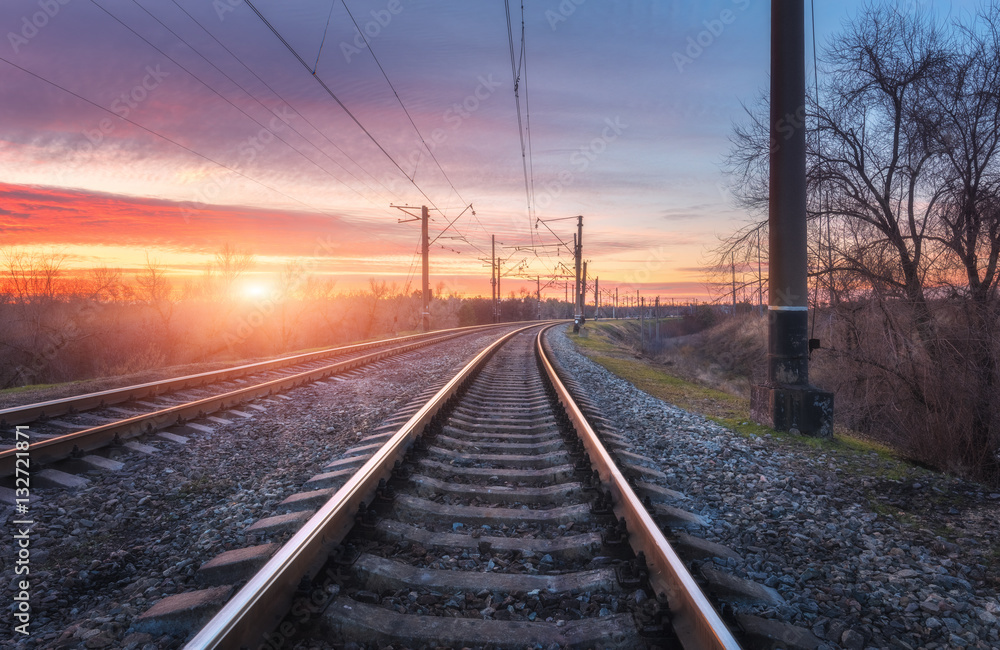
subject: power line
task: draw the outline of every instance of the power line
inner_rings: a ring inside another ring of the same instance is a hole
[[[91,3],[137,37],[187,73],[195,80],[256,124],[279,140],[327,175],[348,187],[364,198],[359,192],[342,181],[333,174],[296,147],[262,123],[217,90],[185,66],[120,19],[113,13],[95,0],[91,0]],[[137,2],[133,0],[133,3],[152,17],[176,37],[180,38],[160,21]],[[218,70],[238,87],[254,99],[249,93],[216,66],[208,62]],[[195,53],[204,58],[197,50],[188,45]],[[261,103],[265,110],[271,111]]]
[[[95,102],[55,82],[48,79],[1,56],[0,60],[15,68],[80,100],[157,137],[209,162],[227,170],[288,199],[304,206],[316,212],[330,216],[335,216],[306,202],[291,196],[273,187],[238,170],[193,149],[167,136],[141,124]]]
[[[372,201],[346,183],[330,171],[309,157],[302,151],[256,119],[220,93],[186,67],[182,65],[118,18],[105,8],[92,0],[93,4],[102,10],[134,34],[184,70],[203,85],[271,134],[320,170],[355,193],[362,198]],[[200,51],[192,45],[136,0],[131,1],[171,34],[232,83],[241,91],[265,110],[274,116],[274,112],[265,105],[248,90],[218,66],[210,60]],[[323,155],[346,171],[349,171],[331,158],[292,125],[288,124],[291,129],[301,137],[318,152]]]
[[[416,124],[392,82],[389,78],[383,66],[349,8],[346,0],[342,0],[344,7],[353,24],[364,41],[368,50],[418,137],[420,141],[455,194],[466,207],[458,216],[451,220],[435,239],[437,239],[451,228],[459,235],[461,239],[485,255],[485,251],[473,243],[460,233],[454,225],[466,210],[471,209],[471,204],[466,202],[437,158],[433,150],[426,142],[419,128]],[[486,233],[485,227],[476,219]],[[473,209],[471,214],[475,217],[476,213]],[[414,178],[416,173],[416,169],[414,169]]]
[[[317,70],[323,47],[324,47],[332,15],[336,2],[336,0],[331,0],[330,11],[328,12],[328,16],[319,48],[317,54],[316,60],[313,67],[313,74]]]
[[[358,24],[348,6],[346,0],[343,0],[343,5],[348,15],[366,44],[368,50],[382,74],[417,135],[420,141],[458,198],[466,205],[469,205],[461,195],[436,157],[432,149],[426,142],[424,138],[405,105],[395,87],[391,81],[363,31]],[[416,170],[413,171],[415,176]]]
[[[340,99],[315,71],[314,72],[297,51],[263,15],[250,0],[246,0],[246,3],[258,17],[310,74],[311,76],[365,134],[396,168],[404,175],[424,198],[434,207],[435,204],[414,179],[410,177],[394,158],[360,121],[354,114]]]
[[[288,106],[296,115],[317,132],[317,134],[360,169],[374,180],[387,191],[391,191],[352,157],[325,134],[306,116],[299,111],[286,98],[263,79],[238,56],[199,21],[175,0],[170,1],[216,43],[221,47],[262,84],[266,88]],[[328,155],[324,153],[330,160],[339,166],[353,178],[372,191],[378,193],[376,189],[372,187],[365,181],[358,177],[349,169]]]
[[[531,182],[529,180],[528,164],[526,154],[527,149],[524,129],[519,91],[521,67],[524,61],[525,43],[525,33],[522,2],[522,10],[520,63],[515,62],[515,54],[512,23],[510,11],[509,0],[505,0],[507,27],[510,59],[514,89],[514,93],[521,150],[526,198],[527,212],[529,224],[529,232],[533,242],[534,234],[531,230],[532,202]]]
[[[524,13],[524,2],[522,0],[521,5],[522,31],[522,40],[521,57],[523,62],[523,66],[525,110],[525,116],[526,136],[528,147],[528,164],[530,183],[530,195],[531,211],[529,214],[529,233],[531,233],[530,222],[534,212],[534,201],[535,191],[534,187],[532,143],[530,123],[530,111],[527,56],[526,51],[525,26]]]

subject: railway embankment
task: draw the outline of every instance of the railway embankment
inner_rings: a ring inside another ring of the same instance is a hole
[[[551,338],[563,364],[604,412],[615,414],[618,429],[633,440],[637,452],[661,459],[663,472],[685,488],[693,510],[713,523],[702,534],[737,551],[743,557],[727,569],[752,580],[761,576],[785,598],[785,604],[763,610],[757,615],[806,627],[836,648],[1000,648],[1000,546],[994,533],[1000,526],[1000,494],[995,489],[914,465],[878,447],[839,434],[828,441],[769,431],[749,421],[749,404],[743,398],[679,376],[668,366],[640,357],[609,330],[615,323],[588,323],[579,337],[568,333]]]

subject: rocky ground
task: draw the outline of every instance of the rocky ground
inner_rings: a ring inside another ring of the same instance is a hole
[[[717,563],[717,568],[774,587],[786,601],[782,606],[745,608],[750,613],[809,628],[832,648],[1000,648],[1000,546],[995,538],[1000,516],[1000,495],[978,485],[892,462],[876,454],[810,446],[775,437],[743,437],[708,420],[650,397],[579,354],[560,329],[550,339],[563,364],[639,453],[652,457],[668,477],[663,484],[690,497],[683,505],[711,521],[699,534],[735,549],[744,559]],[[129,633],[129,622],[163,596],[197,587],[193,575],[200,564],[225,550],[246,545],[245,529],[293,492],[325,463],[435,380],[455,371],[488,335],[424,356],[420,370],[387,367],[355,380],[301,388],[251,419],[235,418],[232,425],[214,425],[214,434],[193,436],[185,446],[154,442],[162,452],[146,457],[130,456],[123,471],[90,474],[91,485],[79,491],[33,490],[31,556],[32,633],[25,639],[12,631],[13,595],[0,631],[0,645],[21,648],[176,648],[180,640]],[[16,593],[13,546],[5,544],[0,582],[8,594]],[[486,594],[477,594],[462,607],[515,608],[519,603],[492,603]],[[14,530],[10,509],[0,512],[6,530]],[[546,559],[517,557],[538,569]],[[617,609],[614,604],[590,603],[586,606]],[[545,613],[542,602],[525,604]]]
[[[1000,527],[1000,494],[975,484],[885,459],[876,453],[826,449],[768,436],[745,438],[704,418],[655,399],[580,355],[561,329],[550,340],[563,365],[624,434],[635,442],[635,451],[660,461],[659,466],[668,476],[665,485],[690,497],[683,505],[712,522],[698,534],[736,550],[744,560],[720,563],[725,571],[774,587],[786,601],[784,605],[745,611],[811,629],[830,648],[897,648],[901,649],[1000,648],[1000,547],[995,536]]]
[[[90,484],[78,491],[32,488],[29,576],[15,575],[15,548],[9,541],[3,545],[1,582],[6,599],[4,620],[0,625],[0,646],[22,648],[144,648],[176,647],[180,640],[128,633],[130,622],[163,596],[199,587],[192,576],[200,565],[223,551],[248,545],[244,530],[261,517],[271,515],[275,505],[294,492],[321,467],[432,383],[454,375],[495,334],[482,334],[431,349],[401,367],[390,365],[349,380],[310,385],[287,393],[293,400],[274,399],[251,419],[232,416],[229,426],[204,421],[215,429],[210,435],[193,432],[187,444],[177,445],[152,438],[142,441],[161,450],[151,455],[127,455],[122,471],[89,473]],[[28,637],[14,631],[13,613],[19,580],[29,579],[32,616]],[[0,516],[4,531],[14,531],[13,509],[3,505]]]

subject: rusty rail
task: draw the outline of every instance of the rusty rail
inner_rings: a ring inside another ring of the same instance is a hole
[[[700,589],[657,525],[634,492],[561,380],[543,348],[542,337],[549,325],[539,336],[537,342],[539,357],[564,409],[588,453],[593,467],[597,470],[604,485],[612,494],[616,516],[625,518],[631,546],[636,553],[644,552],[649,570],[649,582],[656,592],[666,594],[676,634],[686,648],[735,650],[740,647],[731,633]]]
[[[183,423],[256,398],[268,396],[284,390],[342,372],[462,334],[496,325],[444,330],[428,335],[417,335],[388,340],[391,342],[409,342],[311,370],[282,377],[236,390],[106,424],[31,443],[29,451],[33,463],[44,464],[68,457],[75,451],[84,452],[171,426]],[[273,369],[283,360],[285,366],[314,361],[333,354],[347,353],[386,345],[384,341],[377,343],[369,343],[288,357],[283,359],[242,366],[238,368],[187,376],[163,382],[156,382],[30,406],[59,403],[66,405],[92,404],[96,396],[117,393],[114,403],[120,403],[136,396],[135,389],[154,391],[165,386],[175,391],[192,385],[193,381],[221,381],[237,375],[230,374],[243,368],[244,373]],[[0,477],[14,475],[17,449],[0,451]],[[68,407],[78,410],[92,407]],[[159,394],[149,391],[144,396]],[[297,359],[293,364],[289,359]]]
[[[220,382],[254,373],[278,369],[302,363],[310,363],[330,356],[362,351],[390,344],[437,338],[448,335],[498,327],[492,324],[465,328],[454,328],[427,333],[332,348],[233,367],[215,371],[211,371],[64,398],[31,404],[0,409],[0,429],[33,421],[43,417],[50,417],[123,403],[133,400],[154,397],[168,392]]]
[[[246,646],[255,647],[262,635],[276,626],[290,606],[293,595],[303,576],[317,570],[333,546],[343,539],[353,525],[359,505],[372,499],[380,479],[388,479],[395,460],[401,460],[409,446],[431,420],[460,390],[507,340],[534,325],[518,329],[502,337],[481,352],[471,361],[419,410],[340,488],[230,601],[209,622],[186,646],[186,650],[213,648],[237,649]]]

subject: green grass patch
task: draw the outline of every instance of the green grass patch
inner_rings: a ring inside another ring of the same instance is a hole
[[[612,373],[629,382],[650,395],[689,411],[701,414],[716,423],[746,437],[759,437],[768,435],[774,440],[824,452],[835,453],[850,464],[853,458],[859,471],[865,466],[870,467],[874,456],[882,463],[885,478],[902,479],[911,474],[915,467],[893,456],[891,448],[851,435],[848,431],[837,430],[833,438],[827,439],[781,432],[755,423],[750,417],[749,400],[671,374],[669,367],[638,355],[633,349],[622,343],[619,326],[613,322],[587,323],[579,335],[567,334],[582,353]]]
[[[60,383],[38,384],[29,385],[10,388],[0,390],[0,395],[6,395],[15,394],[27,391],[52,388],[56,387],[72,385],[82,383],[82,381],[72,381],[70,382]]]
[[[703,386],[671,374],[662,366],[652,364],[647,360],[640,358],[627,347],[614,341],[607,330],[614,324],[600,323],[583,329],[579,335],[569,334],[570,338],[586,356],[613,373],[653,396],[682,408],[727,421],[749,421],[749,401],[715,389]]]

